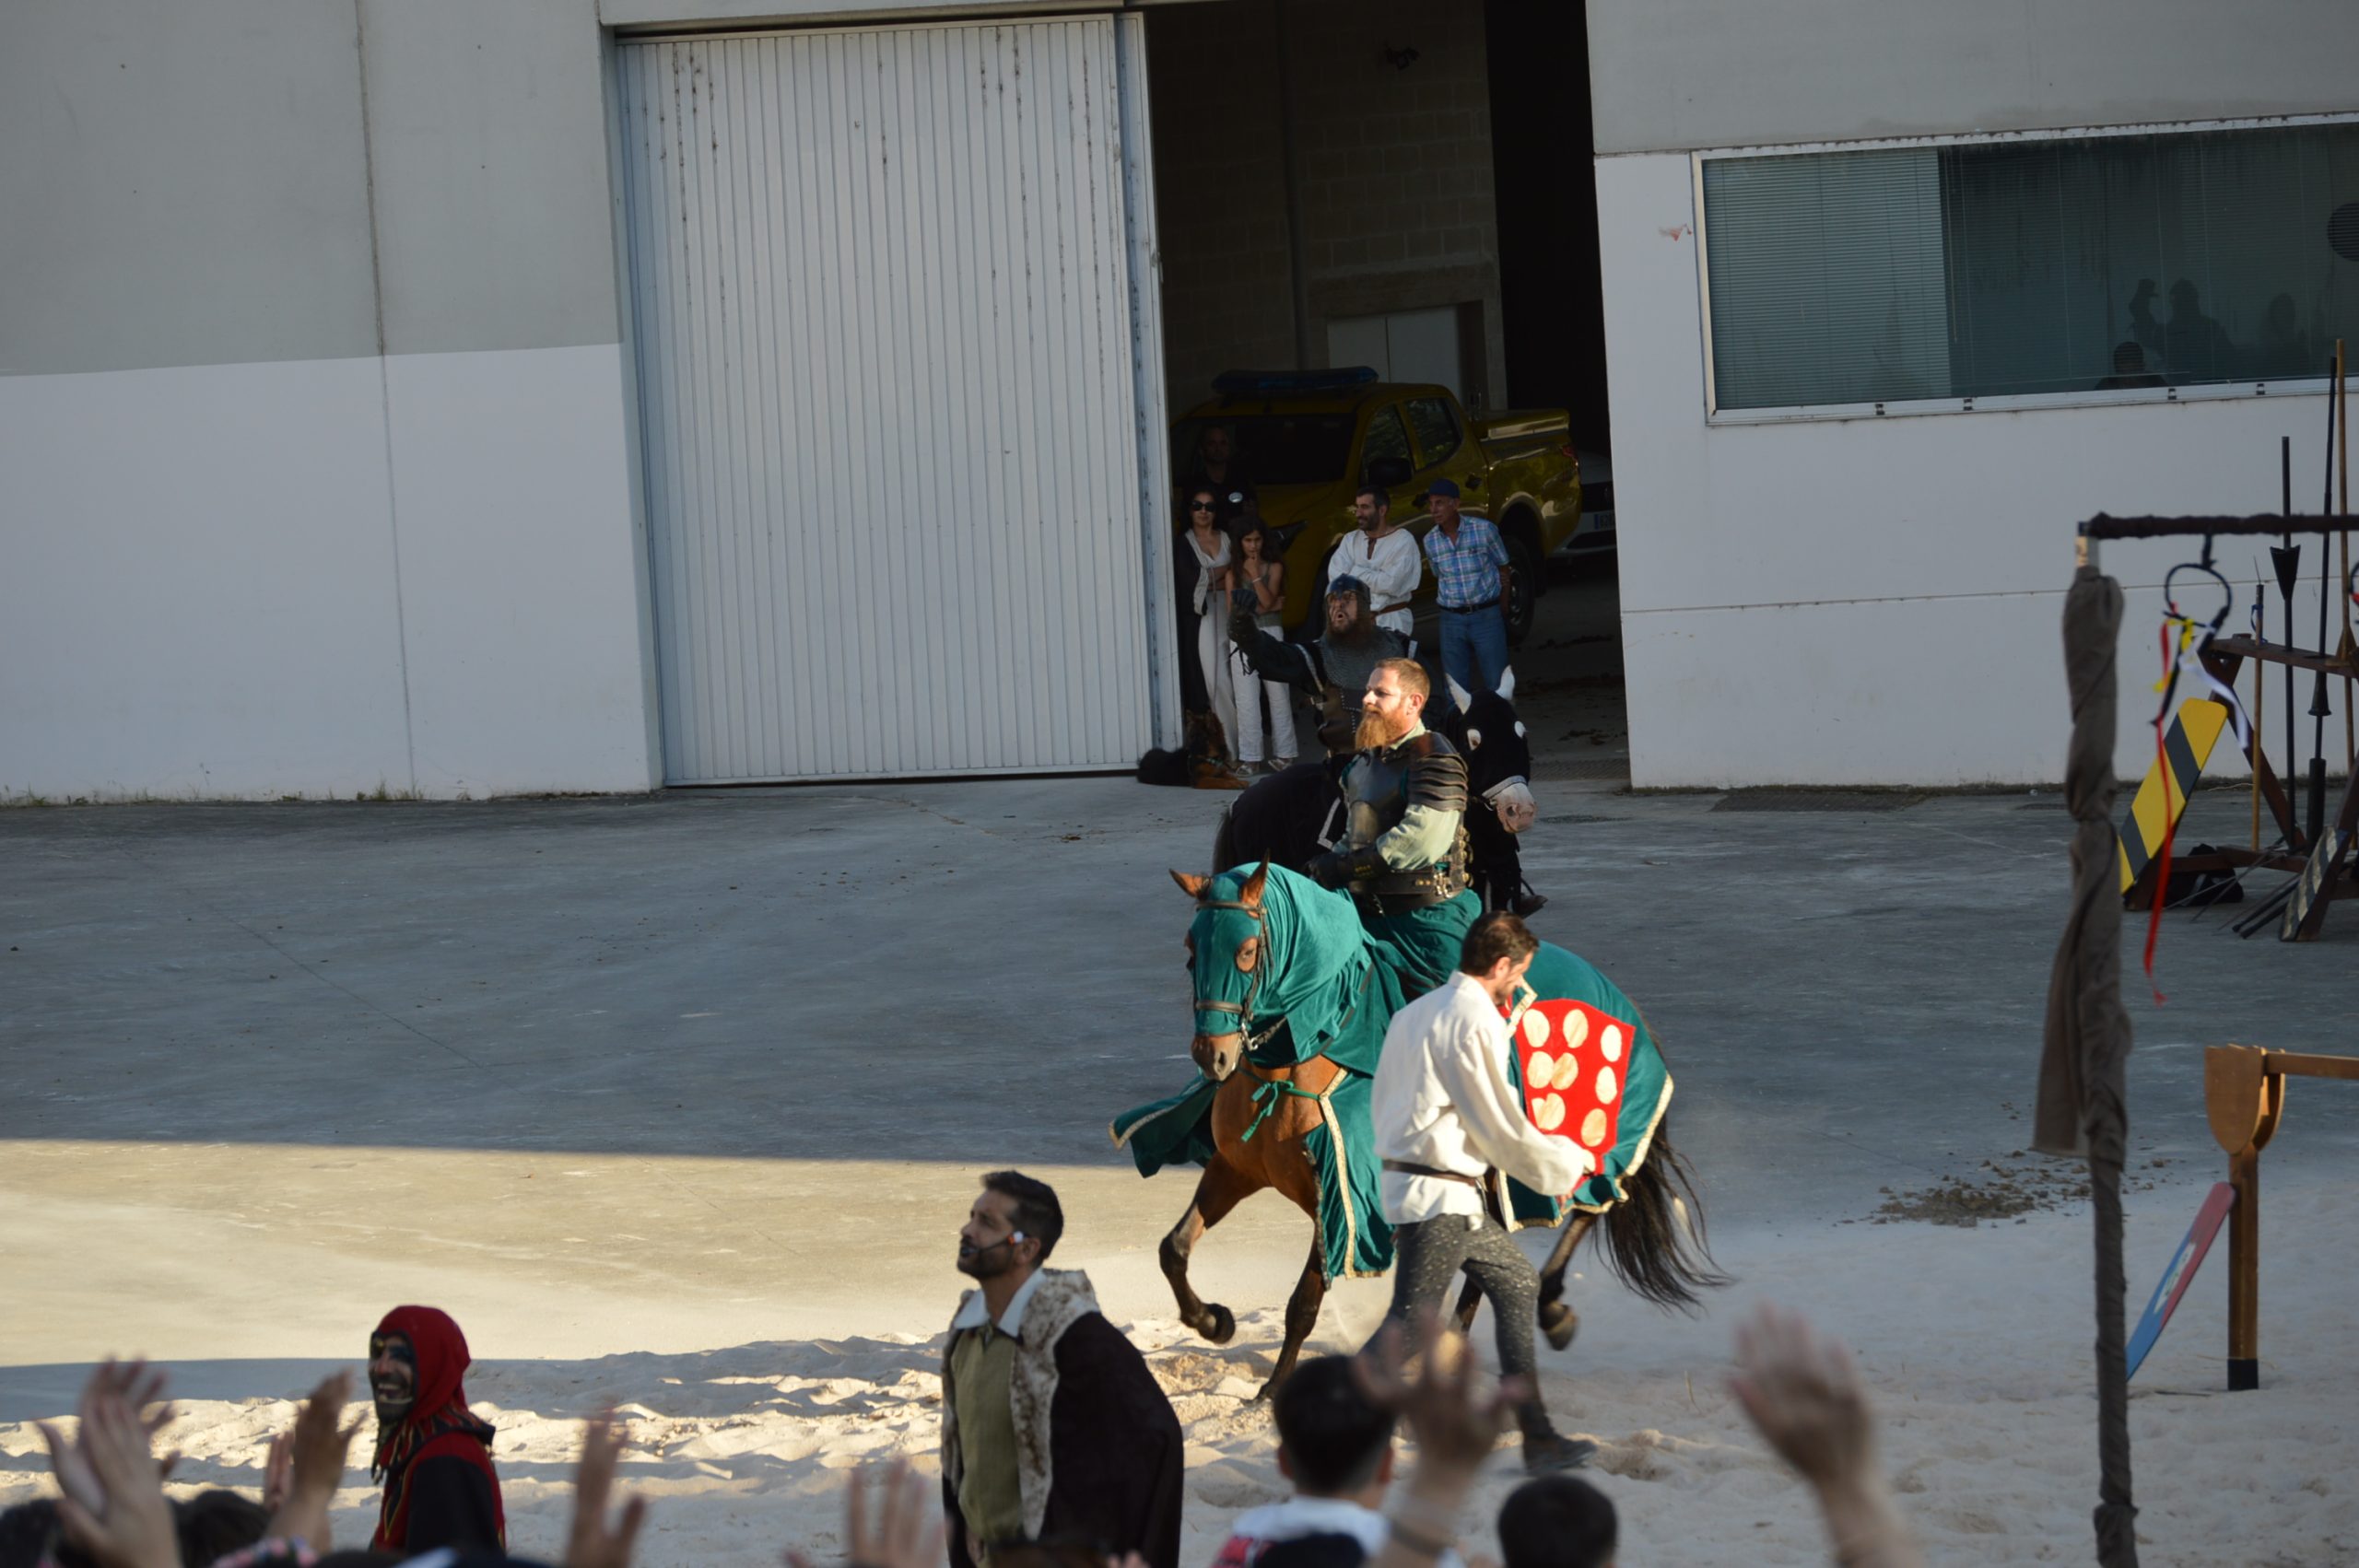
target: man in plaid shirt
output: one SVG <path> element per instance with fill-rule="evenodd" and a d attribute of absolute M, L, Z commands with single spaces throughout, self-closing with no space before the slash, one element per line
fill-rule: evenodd
<path fill-rule="evenodd" d="M 1497 530 L 1487 519 L 1460 515 L 1460 488 L 1453 480 L 1437 478 L 1429 487 L 1429 509 L 1435 523 L 1425 537 L 1424 549 L 1438 583 L 1442 664 L 1449 679 L 1473 696 L 1495 691 L 1507 662 L 1508 648 L 1504 603 L 1509 591 L 1509 557 Z"/>

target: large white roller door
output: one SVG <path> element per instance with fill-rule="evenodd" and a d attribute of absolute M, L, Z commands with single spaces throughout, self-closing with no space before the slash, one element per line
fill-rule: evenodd
<path fill-rule="evenodd" d="M 1151 652 L 1170 638 L 1150 638 L 1149 596 L 1169 569 L 1145 542 L 1164 532 L 1158 393 L 1138 361 L 1154 355 L 1152 276 L 1134 279 L 1132 250 L 1150 244 L 1135 145 L 1126 183 L 1125 88 L 1118 83 L 1116 23 L 1096 18 L 623 42 L 618 83 L 666 778 L 675 783 L 1126 766 L 1154 740 Z"/>

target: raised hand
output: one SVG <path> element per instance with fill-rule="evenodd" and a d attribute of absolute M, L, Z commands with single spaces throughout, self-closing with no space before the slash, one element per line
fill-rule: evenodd
<path fill-rule="evenodd" d="M 1851 1358 L 1837 1345 L 1821 1343 L 1800 1316 L 1764 1305 L 1736 1334 L 1738 1371 L 1731 1379 L 1731 1391 L 1768 1443 L 1813 1487 L 1837 1561 L 1853 1568 L 1921 1568 L 1922 1559 L 1877 1464 L 1873 1417 Z"/>
<path fill-rule="evenodd" d="M 1404 1375 L 1405 1354 L 1400 1324 L 1389 1325 L 1367 1353 L 1356 1359 L 1354 1369 L 1362 1392 L 1373 1404 L 1404 1417 L 1417 1444 L 1419 1469 L 1431 1466 L 1472 1473 L 1493 1450 L 1501 1433 L 1513 1422 L 1516 1408 L 1532 1393 L 1523 1377 L 1505 1377 L 1486 1392 L 1478 1387 L 1476 1359 L 1460 1337 L 1445 1331 L 1438 1315 L 1428 1310 L 1419 1313 L 1416 1330 L 1421 1366 L 1414 1382 Z"/>
<path fill-rule="evenodd" d="M 101 1500 L 97 1509 L 71 1492 L 59 1500 L 59 1515 L 66 1538 L 105 1568 L 181 1568 L 172 1513 L 162 1491 L 163 1468 L 153 1454 L 150 1427 L 129 1398 L 118 1392 L 85 1397 L 85 1414 L 74 1446 L 87 1465 L 86 1480 L 94 1483 Z M 54 1433 L 43 1426 L 54 1457 L 60 1449 Z"/>
<path fill-rule="evenodd" d="M 283 1466 L 283 1494 L 274 1509 L 267 1533 L 273 1537 L 307 1541 L 323 1556 L 332 1550 L 329 1511 L 347 1467 L 350 1447 L 362 1422 L 358 1415 L 347 1424 L 342 1419 L 352 1390 L 350 1370 L 340 1370 L 324 1377 L 299 1410 L 293 1429 L 274 1438 L 265 1471 L 266 1498 L 274 1470 Z"/>
<path fill-rule="evenodd" d="M 577 1476 L 574 1511 L 564 1563 L 566 1568 L 627 1568 L 646 1514 L 645 1498 L 628 1498 L 618 1515 L 609 1520 L 609 1505 L 620 1455 L 627 1444 L 627 1433 L 616 1422 L 610 1408 L 587 1421 Z"/>
<path fill-rule="evenodd" d="M 881 1471 L 874 1465 L 853 1471 L 847 1502 L 850 1568 L 943 1568 L 945 1559 L 946 1527 L 938 1493 L 903 1460 L 898 1458 Z M 791 1550 L 785 1556 L 790 1568 L 815 1568 L 804 1554 Z M 878 1495 L 873 1519 L 866 1501 L 872 1489 Z"/>
<path fill-rule="evenodd" d="M 1815 1487 L 1830 1486 L 1874 1469 L 1874 1423 L 1854 1365 L 1840 1345 L 1821 1342 L 1800 1316 L 1765 1305 L 1736 1332 L 1738 1371 L 1731 1379 L 1731 1390 L 1757 1429 L 1780 1456 Z"/>
<path fill-rule="evenodd" d="M 77 1403 L 77 1436 L 69 1443 L 50 1423 L 37 1423 L 51 1452 L 53 1471 L 63 1493 L 94 1515 L 103 1514 L 107 1504 L 104 1488 L 84 1446 L 97 1402 L 110 1398 L 121 1399 L 140 1415 L 142 1427 L 149 1439 L 177 1416 L 177 1409 L 162 1398 L 169 1377 L 162 1368 L 150 1368 L 142 1357 L 123 1363 L 111 1357 L 97 1367 L 87 1381 Z M 168 1469 L 177 1456 L 162 1467 Z"/>

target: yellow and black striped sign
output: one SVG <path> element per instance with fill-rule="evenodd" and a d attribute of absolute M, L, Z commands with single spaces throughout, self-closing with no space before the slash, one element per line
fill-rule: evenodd
<path fill-rule="evenodd" d="M 2127 895 L 2160 849 L 2165 834 L 2179 817 L 2208 758 L 2230 717 L 2224 705 L 2207 699 L 2191 699 L 2182 704 L 2165 732 L 2163 756 L 2149 767 L 2118 831 L 2120 891 Z M 2160 769 L 2166 761 L 2170 771 L 2167 802 Z"/>

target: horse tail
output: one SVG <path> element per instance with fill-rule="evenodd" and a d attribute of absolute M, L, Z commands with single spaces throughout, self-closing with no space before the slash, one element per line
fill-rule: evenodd
<path fill-rule="evenodd" d="M 1667 1122 L 1658 1126 L 1648 1158 L 1621 1182 L 1625 1197 L 1603 1214 L 1604 1249 L 1614 1271 L 1633 1293 L 1660 1306 L 1694 1314 L 1702 1308 L 1697 1292 L 1731 1285 L 1734 1279 L 1719 1270 L 1707 1246 L 1704 1211 L 1689 1166 L 1669 1141 Z"/>

